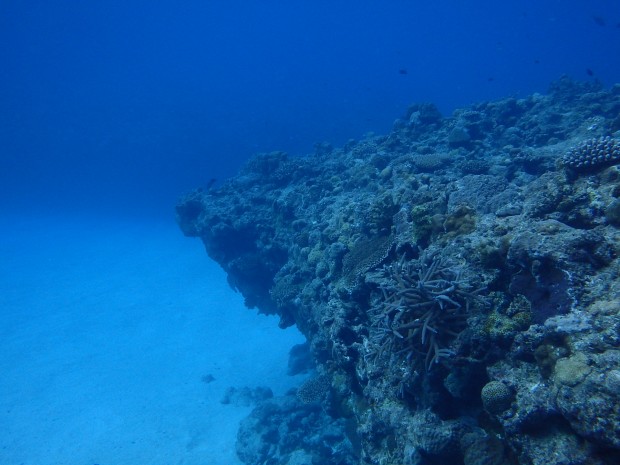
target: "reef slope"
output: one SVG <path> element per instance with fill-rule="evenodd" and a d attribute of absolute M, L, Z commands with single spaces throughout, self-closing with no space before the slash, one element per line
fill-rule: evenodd
<path fill-rule="evenodd" d="M 184 234 L 201 238 L 208 253 L 226 271 L 230 285 L 243 294 L 247 306 L 279 316 L 281 326 L 297 325 L 308 339 L 318 374 L 299 396 L 258 407 L 240 431 L 239 454 L 246 463 L 309 464 L 313 463 L 412 464 L 620 464 L 620 169 L 620 84 L 608 89 L 563 78 L 551 85 L 547 94 L 475 104 L 444 118 L 432 104 L 413 104 L 389 134 L 347 143 L 342 149 L 319 143 L 313 156 L 290 157 L 280 151 L 253 157 L 238 175 L 216 188 L 188 193 L 177 205 L 177 220 Z M 288 417 L 288 434 L 266 433 L 269 417 Z"/>

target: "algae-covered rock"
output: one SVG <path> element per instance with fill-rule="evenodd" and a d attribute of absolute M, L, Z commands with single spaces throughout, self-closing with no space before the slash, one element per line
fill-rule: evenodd
<path fill-rule="evenodd" d="M 332 418 L 320 409 L 318 404 L 304 404 L 292 396 L 284 396 L 265 401 L 255 408 L 248 417 L 242 420 L 237 436 L 236 448 L 238 457 L 246 464 L 266 463 L 284 465 L 306 461 L 311 464 L 335 462 L 344 465 L 353 465 L 359 463 L 353 445 L 347 435 L 345 421 Z"/>
<path fill-rule="evenodd" d="M 601 354 L 592 354 L 588 357 L 584 354 L 576 354 L 565 359 L 558 360 L 555 367 L 554 376 L 554 384 L 557 394 L 557 405 L 562 414 L 570 423 L 575 430 L 593 442 L 605 446 L 620 449 L 620 392 L 617 379 L 620 366 L 620 350 L 609 350 Z"/>
<path fill-rule="evenodd" d="M 478 430 L 465 434 L 461 439 L 461 447 L 463 451 L 463 461 L 464 465 L 516 465 L 516 460 L 509 448 L 506 447 L 505 443 L 495 436 L 486 433 L 482 430 Z"/>
<path fill-rule="evenodd" d="M 555 365 L 554 376 L 554 382 L 557 384 L 572 387 L 574 387 L 583 381 L 592 371 L 587 358 L 584 354 L 576 354 L 576 355 L 558 360 Z"/>

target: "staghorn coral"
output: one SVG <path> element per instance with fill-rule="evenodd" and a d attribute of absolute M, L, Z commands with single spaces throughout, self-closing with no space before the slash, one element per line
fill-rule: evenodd
<path fill-rule="evenodd" d="M 406 261 L 404 256 L 400 261 L 384 268 L 386 282 L 381 288 L 383 297 L 378 305 L 371 309 L 372 330 L 371 343 L 381 352 L 388 350 L 394 354 L 409 359 L 422 355 L 426 371 L 430 370 L 433 365 L 455 354 L 449 345 L 466 326 L 466 320 L 472 303 L 482 289 L 473 290 L 470 282 L 462 277 L 462 266 L 440 255 L 424 252 L 418 260 Z"/>

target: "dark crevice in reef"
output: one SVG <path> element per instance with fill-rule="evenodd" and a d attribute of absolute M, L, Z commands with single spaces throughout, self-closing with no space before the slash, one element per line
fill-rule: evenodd
<path fill-rule="evenodd" d="M 216 187 L 188 194 L 177 204 L 177 219 L 185 235 L 202 238 L 208 254 L 225 269 L 230 285 L 244 296 L 248 307 L 280 316 L 282 327 L 296 324 L 308 339 L 316 373 L 296 395 L 264 401 L 241 426 L 238 451 L 245 463 L 296 464 L 609 464 L 620 454 L 620 169 L 620 84 L 608 89 L 563 78 L 551 85 L 548 94 L 479 103 L 444 117 L 431 104 L 413 104 L 389 134 L 347 143 L 342 149 L 318 143 L 314 155 L 293 158 L 280 151 L 253 157 L 237 176 Z"/>

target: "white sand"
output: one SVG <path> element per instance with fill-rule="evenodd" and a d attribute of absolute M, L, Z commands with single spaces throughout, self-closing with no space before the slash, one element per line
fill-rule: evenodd
<path fill-rule="evenodd" d="M 59 218 L 16 219 L 4 217 L 0 224 L 0 448 L 0 465 L 239 465 L 234 446 L 238 423 L 252 408 L 220 404 L 220 399 L 228 386 L 270 386 L 277 396 L 302 381 L 286 375 L 288 349 L 304 339 L 295 329 L 279 330 L 276 318 L 261 316 L 243 307 L 242 298 L 229 289 L 223 272 L 208 258 L 199 240 L 184 237 L 171 219 L 169 224 L 134 224 L 130 222 Z M 200 377 L 212 374 L 216 380 L 206 384 Z"/>

